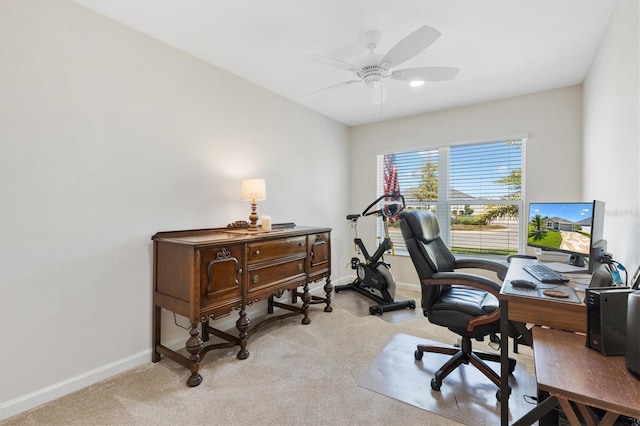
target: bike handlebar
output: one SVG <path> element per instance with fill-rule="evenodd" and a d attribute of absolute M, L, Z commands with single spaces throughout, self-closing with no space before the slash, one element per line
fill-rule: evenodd
<path fill-rule="evenodd" d="M 395 191 L 390 194 L 384 194 L 379 197 L 366 207 L 361 216 L 367 216 L 375 214 L 379 214 L 385 217 L 390 216 L 394 216 L 405 209 L 406 206 L 404 197 L 399 192 Z M 387 214 L 384 207 L 380 209 L 373 211 L 369 211 L 382 200 L 386 198 L 390 198 L 395 199 L 401 201 L 401 206 L 395 211 L 389 213 L 391 214 Z"/>

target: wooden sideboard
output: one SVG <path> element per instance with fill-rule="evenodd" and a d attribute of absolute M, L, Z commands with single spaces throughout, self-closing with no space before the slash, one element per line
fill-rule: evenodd
<path fill-rule="evenodd" d="M 325 312 L 331 312 L 331 293 L 333 288 L 330 281 L 331 263 L 330 228 L 293 226 L 274 229 L 268 232 L 223 228 L 161 232 L 152 237 L 154 248 L 153 279 L 153 343 L 152 362 L 159 362 L 162 354 L 190 369 L 191 374 L 187 381 L 187 386 L 198 386 L 203 378 L 198 372 L 202 358 L 209 350 L 237 346 L 241 347 L 236 357 L 245 360 L 248 356 L 247 343 L 250 335 L 268 322 L 296 315 L 303 315 L 302 324 L 310 324 L 309 307 L 311 303 L 325 303 Z M 185 356 L 161 344 L 161 316 L 163 308 L 190 320 L 189 336 L 185 346 L 190 356 Z M 268 314 L 273 314 L 276 307 L 289 312 L 278 315 L 268 315 L 267 319 L 253 325 L 246 308 L 261 300 L 267 300 Z M 212 321 L 230 314 L 238 310 L 239 316 L 236 322 L 237 336 L 213 327 Z M 309 283 L 325 279 L 325 297 L 310 296 Z M 278 302 L 286 290 L 291 290 L 291 303 Z M 221 343 L 209 343 L 211 335 L 217 336 Z"/>

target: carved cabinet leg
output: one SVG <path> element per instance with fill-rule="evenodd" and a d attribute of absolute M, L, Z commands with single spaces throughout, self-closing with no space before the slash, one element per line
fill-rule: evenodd
<path fill-rule="evenodd" d="M 326 277 L 326 282 L 324 286 L 324 290 L 326 295 L 325 300 L 326 305 L 324 309 L 324 312 L 332 312 L 331 301 L 331 294 L 333 290 L 333 285 L 332 287 L 331 281 L 329 277 Z"/>
<path fill-rule="evenodd" d="M 301 309 L 304 316 L 302 320 L 302 324 L 308 324 L 312 321 L 309 317 L 309 309 L 311 298 L 311 296 L 309 292 L 309 286 L 307 281 L 304 285 L 303 290 L 302 300 L 303 304 Z"/>
<path fill-rule="evenodd" d="M 239 331 L 239 344 L 241 348 L 237 354 L 237 359 L 247 359 L 250 353 L 246 348 L 247 345 L 248 335 L 247 331 L 251 323 L 250 319 L 247 316 L 246 310 L 244 304 L 239 313 L 240 317 L 236 323 L 236 327 Z"/>
<path fill-rule="evenodd" d="M 267 304 L 267 313 L 269 314 L 273 314 L 274 312 L 274 295 L 270 295 L 272 296 L 269 296 Z"/>
<path fill-rule="evenodd" d="M 190 368 L 191 374 L 187 381 L 187 385 L 190 387 L 198 386 L 202 381 L 202 376 L 198 373 L 199 369 L 199 365 L 201 358 L 200 354 L 204 344 L 199 334 L 198 324 L 196 323 L 191 325 L 190 332 L 189 330 L 190 336 L 186 343 L 186 350 L 191 354 L 190 359 Z"/>
<path fill-rule="evenodd" d="M 209 327 L 210 323 L 209 324 L 209 319 L 205 319 L 207 320 L 202 321 L 201 328 L 201 337 L 203 341 L 204 342 L 208 342 L 210 338 L 209 331 L 208 333 L 207 327 Z"/>

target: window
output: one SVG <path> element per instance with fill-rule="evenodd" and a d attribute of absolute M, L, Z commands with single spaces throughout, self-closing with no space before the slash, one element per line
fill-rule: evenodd
<path fill-rule="evenodd" d="M 378 155 L 378 191 L 380 195 L 397 181 L 397 187 L 405 198 L 408 209 L 427 209 L 433 211 L 438 217 L 441 229 L 441 237 L 454 253 L 458 254 L 503 256 L 523 251 L 525 242 L 520 239 L 520 214 L 522 210 L 522 172 L 524 139 L 452 145 L 407 152 L 398 152 Z M 390 234 L 393 241 L 396 254 L 407 253 L 397 223 L 390 223 Z"/>

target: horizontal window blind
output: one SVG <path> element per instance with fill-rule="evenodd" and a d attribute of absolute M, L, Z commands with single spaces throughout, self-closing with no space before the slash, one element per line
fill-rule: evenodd
<path fill-rule="evenodd" d="M 406 199 L 407 209 L 428 209 L 437 214 L 441 229 L 441 236 L 454 253 L 481 255 L 505 255 L 521 251 L 525 247 L 520 235 L 520 216 L 522 209 L 522 174 L 524 139 L 444 146 L 423 150 L 390 153 L 378 156 L 378 186 L 380 195 L 389 185 L 385 186 L 390 180 L 397 179 L 397 186 Z M 390 223 L 390 232 L 396 253 L 402 253 L 405 249 L 397 223 Z"/>

